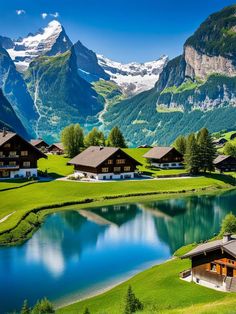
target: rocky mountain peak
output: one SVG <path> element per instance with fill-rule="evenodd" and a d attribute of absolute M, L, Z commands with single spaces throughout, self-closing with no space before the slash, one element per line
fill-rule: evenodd
<path fill-rule="evenodd" d="M 25 71 L 28 67 L 31 61 L 39 56 L 44 55 L 55 55 L 66 51 L 71 48 L 72 44 L 60 22 L 56 20 L 53 20 L 44 28 L 33 34 L 31 33 L 27 36 L 14 41 L 14 47 L 8 49 L 8 52 L 14 62 L 16 66 L 19 71 Z"/>

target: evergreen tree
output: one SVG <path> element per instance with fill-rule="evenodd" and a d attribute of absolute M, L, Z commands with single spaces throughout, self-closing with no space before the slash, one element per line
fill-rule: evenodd
<path fill-rule="evenodd" d="M 125 305 L 124 314 L 130 314 L 134 313 L 143 309 L 143 305 L 138 298 L 137 298 L 132 290 L 131 286 L 129 286 L 127 292 L 125 300 Z"/>
<path fill-rule="evenodd" d="M 26 300 L 24 300 L 22 308 L 20 314 L 30 314 L 31 312 L 30 307 L 28 305 L 28 301 Z"/>
<path fill-rule="evenodd" d="M 209 171 L 211 171 L 210 172 L 214 170 L 214 166 L 213 162 L 216 156 L 216 149 L 211 136 L 209 132 L 205 127 L 198 132 L 197 139 L 199 150 L 199 157 L 200 169 L 204 171 L 204 172 Z"/>
<path fill-rule="evenodd" d="M 180 135 L 175 141 L 173 145 L 179 153 L 180 152 L 183 156 L 186 152 L 186 148 L 187 142 L 186 144 L 186 139 L 185 137 Z"/>
<path fill-rule="evenodd" d="M 61 140 L 64 146 L 66 152 L 69 157 L 72 158 L 77 155 L 80 151 L 83 146 L 84 148 L 84 139 L 83 130 L 79 124 L 72 124 L 63 129 L 62 133 L 61 134 Z"/>
<path fill-rule="evenodd" d="M 194 133 L 193 133 L 189 135 L 187 139 L 186 151 L 185 158 L 186 167 L 187 169 L 190 173 L 195 175 L 199 173 L 200 164 L 199 149 L 196 138 Z"/>
<path fill-rule="evenodd" d="M 108 146 L 124 148 L 128 147 L 127 146 L 124 137 L 122 133 L 118 127 L 114 127 L 109 134 L 108 139 Z"/>
<path fill-rule="evenodd" d="M 84 141 L 85 147 L 96 146 L 105 146 L 105 137 L 102 131 L 100 131 L 96 128 L 93 128 L 86 136 Z"/>
<path fill-rule="evenodd" d="M 86 308 L 84 312 L 84 314 L 90 314 L 90 312 L 88 308 Z"/>
<path fill-rule="evenodd" d="M 44 299 L 39 300 L 34 307 L 31 313 L 32 314 L 51 314 L 55 313 L 55 312 L 54 308 L 52 304 L 47 298 L 42 298 Z"/>
<path fill-rule="evenodd" d="M 234 157 L 236 157 L 236 145 L 231 144 L 233 143 L 227 142 L 224 147 L 224 154 L 227 155 Z"/>

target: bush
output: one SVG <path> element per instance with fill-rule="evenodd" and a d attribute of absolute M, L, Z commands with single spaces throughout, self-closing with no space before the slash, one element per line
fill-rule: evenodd
<path fill-rule="evenodd" d="M 220 234 L 222 237 L 225 233 L 229 233 L 234 234 L 236 233 L 236 216 L 235 216 L 231 213 L 226 215 L 221 225 L 221 229 Z"/>

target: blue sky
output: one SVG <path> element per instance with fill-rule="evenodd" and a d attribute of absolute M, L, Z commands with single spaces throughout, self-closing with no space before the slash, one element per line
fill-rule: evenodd
<path fill-rule="evenodd" d="M 53 19 L 52 15 L 59 14 L 58 20 L 62 23 L 73 42 L 79 39 L 89 48 L 115 60 L 124 62 L 135 61 L 142 62 L 157 59 L 160 55 L 165 54 L 173 57 L 181 53 L 183 44 L 185 41 L 208 15 L 228 5 L 234 4 L 236 0 L 154 0 L 89 0 L 0 0 L 0 34 L 15 38 L 37 30 L 38 28 L 46 25 L 49 21 Z M 48 14 L 46 18 L 42 18 L 41 13 Z"/>

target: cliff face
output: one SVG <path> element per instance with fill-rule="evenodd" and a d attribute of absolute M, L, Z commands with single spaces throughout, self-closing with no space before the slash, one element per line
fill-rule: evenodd
<path fill-rule="evenodd" d="M 208 76 L 212 74 L 217 73 L 232 77 L 236 75 L 236 67 L 234 64 L 233 60 L 226 58 L 222 56 L 212 56 L 198 52 L 197 50 L 190 46 L 185 46 L 184 57 L 186 63 L 186 67 L 185 76 L 191 78 L 193 81 L 196 77 L 200 79 L 206 80 Z"/>

